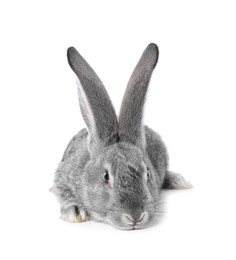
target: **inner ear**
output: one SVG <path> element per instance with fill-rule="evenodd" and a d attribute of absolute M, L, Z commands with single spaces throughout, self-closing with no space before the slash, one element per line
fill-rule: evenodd
<path fill-rule="evenodd" d="M 87 140 L 89 152 L 93 156 L 99 153 L 103 145 L 97 133 L 97 131 L 95 119 L 88 99 L 79 80 L 80 79 L 76 79 L 77 88 L 78 92 L 79 103 L 82 116 L 86 124 L 88 132 L 89 132 Z"/>

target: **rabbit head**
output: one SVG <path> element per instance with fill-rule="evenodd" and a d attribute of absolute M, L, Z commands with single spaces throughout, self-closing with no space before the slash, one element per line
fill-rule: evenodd
<path fill-rule="evenodd" d="M 145 128 L 142 122 L 144 102 L 149 82 L 154 68 L 157 62 L 159 53 L 156 45 L 152 43 L 146 49 L 140 59 L 128 83 L 121 107 L 118 120 L 110 99 L 103 84 L 94 71 L 78 52 L 72 47 L 68 49 L 68 60 L 71 67 L 77 76 L 79 100 L 81 111 L 88 130 L 88 150 L 90 155 L 90 159 L 87 163 L 84 170 L 83 189 L 85 203 L 93 219 L 111 224 L 119 228 L 126 229 L 141 228 L 152 224 L 158 217 L 159 202 L 161 189 L 156 171 L 149 159 L 146 150 Z"/>

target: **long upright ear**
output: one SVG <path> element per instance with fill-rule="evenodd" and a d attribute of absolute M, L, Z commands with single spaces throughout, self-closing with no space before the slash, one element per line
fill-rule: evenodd
<path fill-rule="evenodd" d="M 151 76 L 157 62 L 159 54 L 158 48 L 156 44 L 152 43 L 147 46 L 132 74 L 127 86 L 123 99 L 120 111 L 118 123 L 120 140 L 137 145 L 144 149 L 145 149 L 146 145 L 145 136 L 145 132 L 143 124 L 142 125 L 143 109 L 147 90 Z"/>
<path fill-rule="evenodd" d="M 74 47 L 70 47 L 67 52 L 68 60 L 70 66 L 77 76 L 78 78 L 78 85 L 79 101 L 82 114 L 90 134 L 89 145 L 90 149 L 94 150 L 98 150 L 101 145 L 109 144 L 117 141 L 118 135 L 118 126 L 116 114 L 110 99 L 106 90 L 101 81 L 94 71 L 81 55 L 77 51 Z"/>

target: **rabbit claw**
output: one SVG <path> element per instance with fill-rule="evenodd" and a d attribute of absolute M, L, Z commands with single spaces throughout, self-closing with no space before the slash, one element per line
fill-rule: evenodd
<path fill-rule="evenodd" d="M 78 210 L 78 208 L 74 206 L 70 207 L 61 209 L 61 219 L 63 219 L 65 221 L 72 223 L 80 223 L 85 222 L 90 220 L 89 216 L 88 216 L 84 210 Z"/>
<path fill-rule="evenodd" d="M 90 221 L 89 215 L 88 217 L 87 214 L 84 212 L 86 211 L 80 210 L 78 215 L 77 216 L 77 222 L 80 223 L 88 221 Z"/>

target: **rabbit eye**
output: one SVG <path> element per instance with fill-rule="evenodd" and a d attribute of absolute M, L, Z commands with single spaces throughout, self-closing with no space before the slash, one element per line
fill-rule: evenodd
<path fill-rule="evenodd" d="M 150 178 L 150 174 L 149 167 L 147 167 L 147 180 L 148 182 Z"/>
<path fill-rule="evenodd" d="M 109 178 L 110 180 L 109 174 L 107 170 L 105 170 L 104 176 L 104 180 L 107 185 L 109 181 Z"/>

